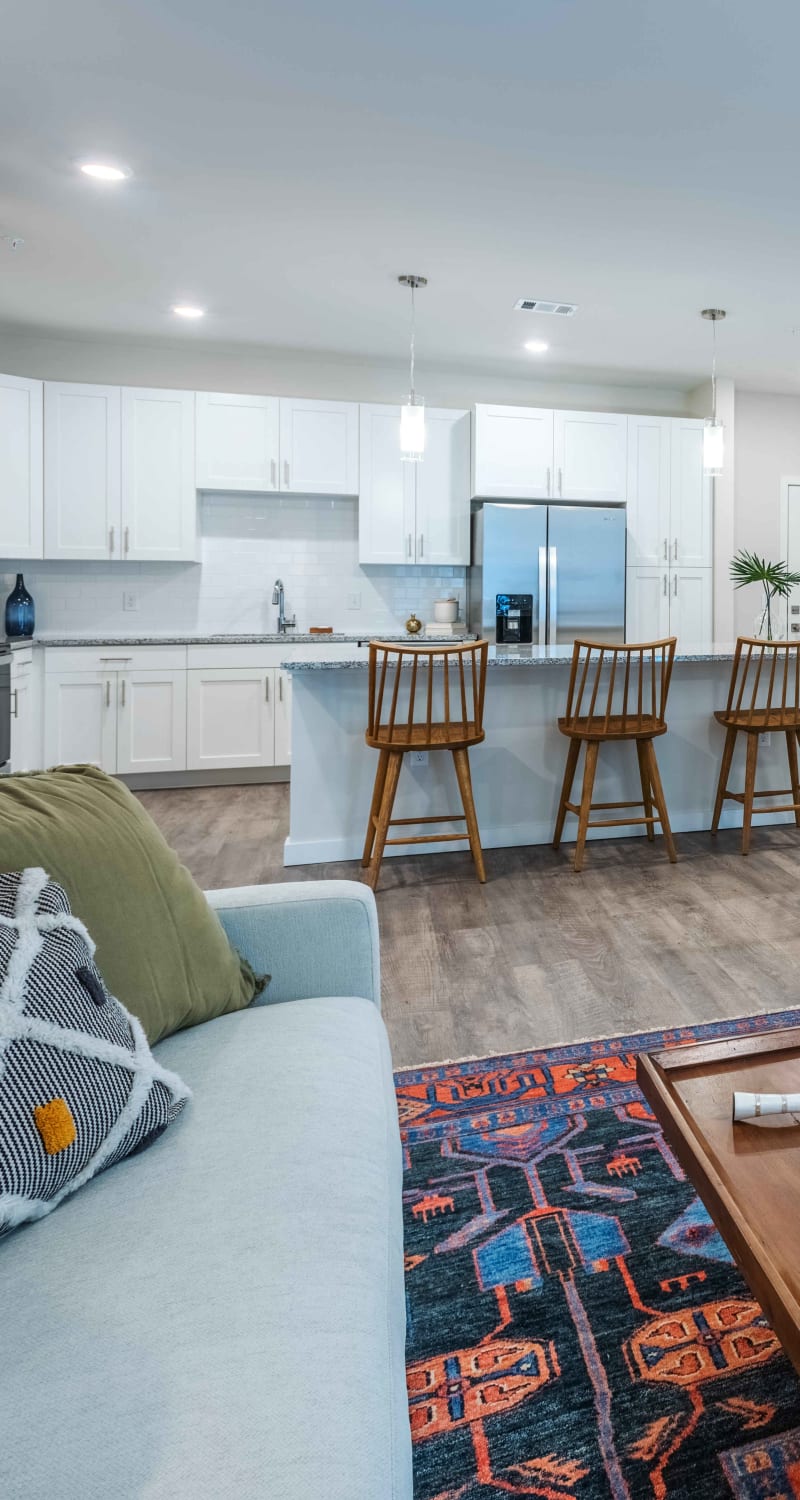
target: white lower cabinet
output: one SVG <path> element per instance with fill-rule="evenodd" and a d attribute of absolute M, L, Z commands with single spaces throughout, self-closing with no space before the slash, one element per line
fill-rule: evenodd
<path fill-rule="evenodd" d="M 37 707 L 34 685 L 37 680 L 34 673 L 32 648 L 12 651 L 10 674 L 11 701 L 10 706 L 10 769 L 13 774 L 41 768 L 41 722 Z"/>
<path fill-rule="evenodd" d="M 278 669 L 275 673 L 276 699 L 275 703 L 274 764 L 278 766 L 288 765 L 291 761 L 291 720 L 292 678 L 291 674 Z"/>
<path fill-rule="evenodd" d="M 713 571 L 709 568 L 638 566 L 627 568 L 626 623 L 626 639 L 630 642 L 652 641 L 671 635 L 678 636 L 678 651 L 708 641 L 712 638 L 713 594 Z"/>
<path fill-rule="evenodd" d="M 117 736 L 116 673 L 100 671 L 65 671 L 46 675 L 44 697 L 44 762 L 47 767 L 62 764 L 93 764 L 112 774 L 117 770 Z"/>
<path fill-rule="evenodd" d="M 184 648 L 52 648 L 45 651 L 44 686 L 44 765 L 80 763 L 93 764 L 110 773 L 179 772 L 186 770 L 186 653 Z"/>
<path fill-rule="evenodd" d="M 187 768 L 187 675 L 185 670 L 138 669 L 117 674 L 116 689 L 117 711 L 117 772 L 121 774 L 180 771 Z"/>
<path fill-rule="evenodd" d="M 275 673 L 274 669 L 220 667 L 207 669 L 195 668 L 188 670 L 187 725 L 187 769 L 204 770 L 271 766 L 275 764 Z"/>

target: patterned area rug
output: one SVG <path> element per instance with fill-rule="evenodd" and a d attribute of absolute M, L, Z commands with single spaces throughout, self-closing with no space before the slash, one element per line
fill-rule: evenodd
<path fill-rule="evenodd" d="M 659 1130 L 635 1083 L 635 1053 L 710 1037 L 754 1033 L 800 1022 L 800 1008 L 751 1019 L 397 1073 L 396 1082 L 405 1150 L 406 1279 L 408 1311 L 408 1385 L 414 1445 L 415 1500 L 492 1500 L 500 1496 L 534 1496 L 549 1500 L 690 1500 L 785 1500 L 800 1496 L 800 1382 Z"/>

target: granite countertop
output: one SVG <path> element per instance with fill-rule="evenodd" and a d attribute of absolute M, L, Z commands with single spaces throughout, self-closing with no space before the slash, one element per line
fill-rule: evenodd
<path fill-rule="evenodd" d="M 405 632 L 397 634 L 365 630 L 359 633 L 347 634 L 343 633 L 317 634 L 291 631 L 283 635 L 276 633 L 183 633 L 179 632 L 107 634 L 92 633 L 68 635 L 55 632 L 43 632 L 20 644 L 53 647 L 88 647 L 224 645 L 298 644 L 324 647 L 330 644 L 359 644 L 364 641 L 383 640 L 390 642 L 419 641 L 421 637 L 411 637 Z M 424 640 L 441 642 L 464 638 L 424 636 Z"/>
<path fill-rule="evenodd" d="M 572 660 L 572 646 L 506 646 L 489 645 L 488 668 L 537 668 L 557 666 L 569 666 Z M 368 665 L 368 652 L 363 647 L 360 655 L 352 657 L 326 657 L 315 654 L 314 658 L 280 661 L 281 669 L 294 673 L 343 669 L 366 669 Z M 676 651 L 675 663 L 731 662 L 734 656 L 734 646 L 726 643 L 703 643 Z"/>

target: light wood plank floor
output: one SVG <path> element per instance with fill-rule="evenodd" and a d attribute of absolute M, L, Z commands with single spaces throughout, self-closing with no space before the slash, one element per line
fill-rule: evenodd
<path fill-rule="evenodd" d="M 653 848 L 640 838 L 591 844 L 585 871 L 577 877 L 570 868 L 571 845 L 555 855 L 546 847 L 487 851 L 488 884 L 478 885 L 467 852 L 385 860 L 378 897 L 383 953 L 384 1009 L 396 1066 L 495 1053 L 767 1011 L 800 1003 L 800 829 L 755 827 L 753 852 L 743 859 L 737 832 L 722 833 L 715 845 L 706 834 L 678 835 L 679 863 L 670 867 L 658 842 Z M 198 882 L 206 888 L 275 881 L 360 876 L 360 865 L 349 863 L 284 870 L 281 851 L 288 826 L 288 787 L 281 785 L 141 792 L 141 799 Z"/>

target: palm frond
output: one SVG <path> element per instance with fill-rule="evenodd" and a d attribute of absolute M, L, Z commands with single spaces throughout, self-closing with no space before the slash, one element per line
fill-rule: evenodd
<path fill-rule="evenodd" d="M 730 575 L 735 587 L 739 588 L 754 583 L 760 583 L 769 595 L 787 597 L 793 588 L 800 585 L 800 573 L 790 571 L 785 562 L 771 562 L 746 549 L 741 549 L 731 562 Z"/>

